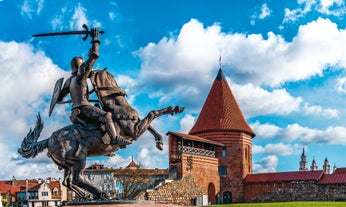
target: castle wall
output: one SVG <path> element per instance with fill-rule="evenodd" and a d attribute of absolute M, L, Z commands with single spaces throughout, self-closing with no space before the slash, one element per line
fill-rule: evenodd
<path fill-rule="evenodd" d="M 268 202 L 291 201 L 335 201 L 346 200 L 346 184 L 332 184 L 322 185 L 317 183 L 317 181 L 291 181 L 287 182 L 275 182 L 253 183 L 245 183 L 244 187 L 245 193 L 245 202 Z"/>

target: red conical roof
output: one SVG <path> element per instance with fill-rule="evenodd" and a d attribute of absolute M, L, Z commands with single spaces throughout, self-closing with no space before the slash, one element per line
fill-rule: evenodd
<path fill-rule="evenodd" d="M 220 69 L 217 76 L 211 88 L 207 98 L 205 102 L 197 120 L 195 124 L 190 131 L 189 134 L 195 135 L 201 133 L 207 132 L 224 131 L 239 131 L 247 133 L 254 137 L 255 133 L 253 131 L 249 126 L 246 121 L 236 100 L 227 82 L 220 67 Z"/>

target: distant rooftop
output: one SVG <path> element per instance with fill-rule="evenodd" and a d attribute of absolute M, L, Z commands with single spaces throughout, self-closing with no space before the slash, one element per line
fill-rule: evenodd
<path fill-rule="evenodd" d="M 287 181 L 307 181 L 312 180 L 310 181 L 315 181 L 319 180 L 322 176 L 324 171 L 321 170 L 317 171 L 304 171 L 284 172 L 265 173 L 253 174 L 248 174 L 244 180 L 245 183 L 268 182 Z"/>

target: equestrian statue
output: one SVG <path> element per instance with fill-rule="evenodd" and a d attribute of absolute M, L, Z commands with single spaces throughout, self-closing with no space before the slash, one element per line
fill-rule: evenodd
<path fill-rule="evenodd" d="M 86 163 L 86 158 L 93 156 L 111 156 L 119 149 L 124 148 L 142 135 L 147 130 L 155 136 L 156 147 L 161 150 L 163 145 L 162 136 L 151 126 L 151 122 L 156 118 L 162 115 L 169 114 L 173 115 L 183 111 L 185 107 L 175 106 L 170 106 L 166 108 L 149 112 L 145 118 L 140 119 L 136 110 L 132 108 L 125 98 L 126 92 L 120 88 L 112 75 L 106 69 L 100 70 L 93 70 L 94 63 L 99 56 L 98 50 L 100 42 L 98 35 L 105 33 L 95 28 L 89 29 L 84 25 L 85 31 L 78 31 L 38 34 L 33 36 L 43 36 L 77 34 L 85 34 L 84 41 L 90 34 L 91 40 L 91 47 L 88 53 L 88 58 L 85 62 L 82 57 L 77 56 L 71 59 L 71 76 L 64 82 L 63 77 L 56 82 L 49 111 L 50 116 L 56 104 L 72 103 L 72 108 L 70 118 L 72 124 L 64 127 L 52 133 L 49 138 L 39 141 L 38 139 L 43 128 L 43 121 L 38 113 L 35 128 L 30 130 L 25 138 L 24 138 L 18 151 L 20 155 L 26 158 L 33 158 L 47 148 L 47 154 L 60 169 L 64 170 L 64 178 L 62 184 L 71 190 L 75 192 L 80 199 L 108 199 L 106 194 L 84 180 L 83 173 Z M 93 105 L 91 102 L 96 100 L 90 100 L 89 95 L 94 92 L 98 95 L 97 104 Z M 88 90 L 88 78 L 94 88 L 90 91 Z M 66 101 L 62 100 L 70 93 L 71 100 Z"/>

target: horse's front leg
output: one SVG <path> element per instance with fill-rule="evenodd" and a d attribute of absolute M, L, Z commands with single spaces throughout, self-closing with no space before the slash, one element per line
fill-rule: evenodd
<path fill-rule="evenodd" d="M 151 125 L 148 127 L 148 131 L 155 137 L 156 145 L 156 146 L 159 150 L 163 150 L 163 143 L 161 134 L 159 134 Z"/>
<path fill-rule="evenodd" d="M 148 113 L 148 115 L 143 119 L 136 122 L 134 127 L 132 129 L 132 133 L 135 139 L 142 135 L 147 129 L 155 136 L 155 140 L 157 141 L 157 148 L 161 150 L 162 148 L 162 136 L 154 129 L 150 126 L 151 122 L 156 118 L 160 116 L 165 114 L 169 114 L 173 115 L 174 114 L 181 113 L 184 109 L 184 107 L 176 106 L 172 106 L 159 110 L 154 110 Z"/>

